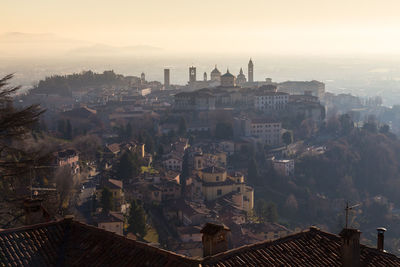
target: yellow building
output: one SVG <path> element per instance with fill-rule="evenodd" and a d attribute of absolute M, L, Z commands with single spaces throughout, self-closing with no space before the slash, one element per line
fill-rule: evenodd
<path fill-rule="evenodd" d="M 199 174 L 202 181 L 202 193 L 206 201 L 212 201 L 216 199 L 224 196 L 230 193 L 235 192 L 239 193 L 242 197 L 242 201 L 238 202 L 243 210 L 249 211 L 253 209 L 254 205 L 254 191 L 251 187 L 246 185 L 242 174 L 237 172 L 229 176 L 224 168 L 214 167 L 209 167 L 201 170 Z"/>
<path fill-rule="evenodd" d="M 108 188 L 109 190 L 112 194 L 114 204 L 113 209 L 113 211 L 121 211 L 121 208 L 124 203 L 123 184 L 121 180 L 111 179 L 107 179 L 99 190 L 97 190 L 96 195 L 97 199 L 100 199 L 101 197 L 102 192 L 103 188 Z"/>

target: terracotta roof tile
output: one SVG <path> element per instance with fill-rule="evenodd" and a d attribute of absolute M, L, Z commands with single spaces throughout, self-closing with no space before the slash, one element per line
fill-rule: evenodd
<path fill-rule="evenodd" d="M 245 246 L 201 259 L 193 259 L 180 255 L 111 233 L 101 229 L 70 220 L 66 219 L 52 222 L 14 229 L 0 231 L 0 266 L 21 266 L 25 265 L 36 266 L 178 266 L 300 266 L 341 266 L 341 238 L 337 235 L 321 231 L 315 228 L 279 239 Z M 394 255 L 361 245 L 360 266 L 400 266 L 400 259 Z M 217 226 L 211 225 L 208 230 L 212 230 Z M 221 225 L 218 229 L 225 228 Z"/>
<path fill-rule="evenodd" d="M 187 258 L 183 256 L 147 245 L 147 244 L 125 238 L 98 228 L 73 221 L 63 220 L 16 229 L 12 229 L 0 231 L 0 266 L 20 266 L 24 265 L 37 266 L 139 266 L 199 266 L 199 261 Z"/>
<path fill-rule="evenodd" d="M 204 258 L 202 262 L 202 266 L 276 266 L 342 266 L 340 249 L 341 247 L 341 241 L 340 236 L 318 230 L 314 228 L 310 228 L 310 230 L 295 234 L 273 241 L 269 241 L 245 246 L 212 256 Z M 361 266 L 400 266 L 400 258 L 388 253 L 381 252 L 376 249 L 360 245 L 361 254 L 360 256 Z"/>

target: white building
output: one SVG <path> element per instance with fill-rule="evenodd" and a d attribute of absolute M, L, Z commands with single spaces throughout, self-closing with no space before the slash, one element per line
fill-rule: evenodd
<path fill-rule="evenodd" d="M 183 159 L 176 155 L 171 153 L 171 154 L 167 156 L 167 158 L 162 161 L 162 166 L 167 170 L 182 171 L 182 169 Z"/>
<path fill-rule="evenodd" d="M 287 159 L 285 160 L 273 160 L 273 167 L 274 169 L 279 175 L 284 176 L 292 176 L 294 173 L 294 161 L 293 159 L 287 160 Z"/>
<path fill-rule="evenodd" d="M 263 92 L 259 92 L 255 94 L 254 101 L 254 106 L 256 110 L 268 111 L 273 110 L 282 110 L 286 108 L 287 104 L 289 101 L 289 94 L 282 92 L 265 91 Z"/>
<path fill-rule="evenodd" d="M 108 214 L 104 214 L 104 213 L 99 214 L 94 217 L 94 222 L 98 225 L 96 226 L 107 231 L 115 233 L 121 236 L 123 236 L 123 229 L 124 217 L 122 213 L 116 212 L 109 212 Z"/>
<path fill-rule="evenodd" d="M 246 136 L 253 136 L 263 139 L 266 145 L 275 146 L 280 145 L 282 141 L 281 138 L 281 131 L 282 129 L 281 122 L 276 122 L 267 120 L 259 119 L 253 119 L 248 126 L 246 130 Z"/>

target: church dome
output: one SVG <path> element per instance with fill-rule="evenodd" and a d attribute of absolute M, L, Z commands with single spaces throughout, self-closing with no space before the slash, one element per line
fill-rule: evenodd
<path fill-rule="evenodd" d="M 228 69 L 227 72 L 223 75 L 220 77 L 234 77 L 234 75 L 232 75 L 229 71 Z"/>
<path fill-rule="evenodd" d="M 217 69 L 217 66 L 215 66 L 215 67 L 211 72 L 211 74 L 219 74 L 220 76 L 221 72 Z"/>

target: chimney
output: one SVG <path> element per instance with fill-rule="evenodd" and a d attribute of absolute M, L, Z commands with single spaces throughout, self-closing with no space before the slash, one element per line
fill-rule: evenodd
<path fill-rule="evenodd" d="M 377 248 L 378 250 L 383 252 L 384 250 L 384 233 L 386 230 L 385 228 L 381 227 L 379 228 L 377 228 Z"/>
<path fill-rule="evenodd" d="M 204 235 L 202 236 L 203 250 L 203 257 L 214 255 L 228 250 L 230 241 L 230 229 L 226 226 L 222 224 L 207 223 L 200 232 Z"/>
<path fill-rule="evenodd" d="M 41 223 L 46 222 L 50 220 L 50 217 L 48 213 L 42 206 L 42 199 L 26 199 L 24 202 L 25 221 L 25 225 L 29 225 Z"/>
<path fill-rule="evenodd" d="M 341 236 L 341 243 L 342 241 L 341 251 L 342 263 L 344 267 L 359 267 L 360 265 L 360 236 L 361 232 L 359 230 L 355 229 L 344 228 L 339 235 Z"/>

